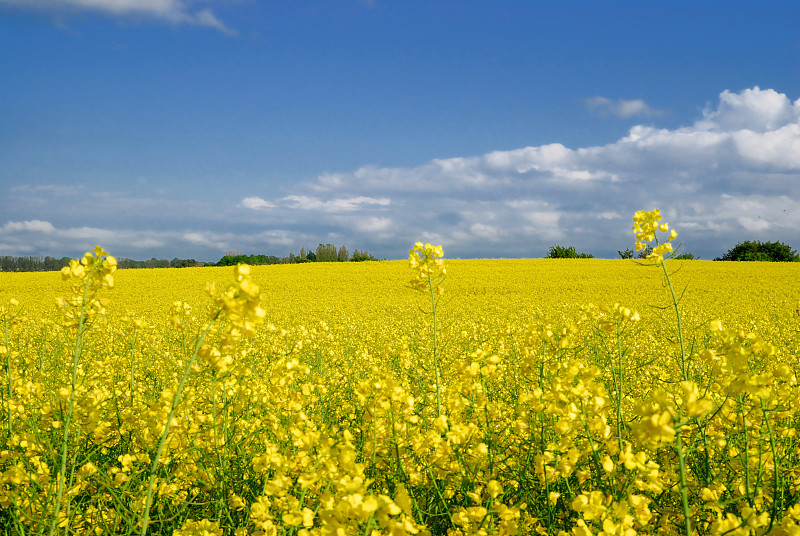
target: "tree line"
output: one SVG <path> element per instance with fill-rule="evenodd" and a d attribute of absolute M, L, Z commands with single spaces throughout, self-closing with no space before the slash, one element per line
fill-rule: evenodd
<path fill-rule="evenodd" d="M 721 256 L 714 259 L 714 261 L 756 261 L 779 262 L 800 262 L 800 256 L 790 245 L 777 241 L 773 242 L 745 241 L 738 244 Z M 578 252 L 574 246 L 567 246 L 554 245 L 549 248 L 546 258 L 594 258 L 592 254 Z M 632 249 L 619 250 L 618 254 L 621 259 L 646 258 L 652 251 L 652 247 L 648 246 L 637 253 Z M 676 254 L 672 258 L 680 260 L 694 260 L 700 258 L 689 252 Z"/>
<path fill-rule="evenodd" d="M 338 247 L 332 244 L 320 244 L 314 251 L 302 248 L 297 256 L 291 251 L 288 256 L 280 257 L 272 255 L 254 254 L 244 254 L 230 250 L 217 262 L 204 263 L 191 259 L 174 258 L 170 260 L 153 258 L 142 261 L 125 258 L 118 258 L 118 267 L 122 269 L 149 268 L 176 268 L 206 266 L 232 266 L 238 264 L 262 265 L 281 264 L 295 264 L 311 262 L 352 262 L 373 261 L 378 260 L 366 250 L 355 249 L 351 256 L 345 245 Z M 745 241 L 737 244 L 714 261 L 749 261 L 800 262 L 800 256 L 790 245 L 780 242 Z M 0 272 L 30 272 L 57 271 L 70 262 L 70 257 L 57 258 L 49 256 L 0 256 Z M 580 252 L 573 246 L 552 245 L 549 249 L 546 258 L 595 258 L 592 254 Z M 644 258 L 652 251 L 649 247 L 637 253 L 629 248 L 617 252 L 621 259 Z M 675 259 L 689 260 L 700 259 L 691 253 L 682 253 L 674 255 Z"/>
<path fill-rule="evenodd" d="M 117 258 L 118 268 L 123 269 L 164 268 L 177 268 L 207 266 L 233 266 L 239 264 L 261 265 L 302 263 L 309 262 L 352 262 L 373 261 L 378 260 L 366 250 L 355 249 L 351 256 L 345 245 L 338 247 L 332 244 L 321 244 L 313 251 L 302 248 L 297 256 L 291 251 L 288 256 L 279 257 L 274 255 L 254 254 L 245 254 L 234 251 L 229 251 L 217 262 L 200 262 L 194 259 L 173 258 L 172 260 L 152 258 L 148 260 L 135 260 L 127 258 Z M 0 272 L 26 272 L 57 271 L 69 264 L 70 257 L 56 258 L 52 257 L 28 256 L 19 257 L 9 256 L 1 256 L 0 261 Z"/>
<path fill-rule="evenodd" d="M 7 272 L 26 272 L 49 271 L 57 271 L 69 263 L 70 257 L 55 258 L 50 256 L 40 257 L 42 256 L 22 256 L 18 257 L 12 256 L 0 256 L 0 271 Z"/>
<path fill-rule="evenodd" d="M 291 252 L 285 257 L 280 257 L 269 255 L 248 255 L 233 251 L 226 253 L 215 266 L 232 266 L 240 263 L 254 265 L 285 264 L 295 264 L 313 262 L 354 262 L 373 261 L 378 260 L 366 250 L 355 249 L 351 256 L 347 248 L 343 245 L 337 248 L 334 244 L 319 244 L 316 250 L 301 248 L 298 256 Z"/>

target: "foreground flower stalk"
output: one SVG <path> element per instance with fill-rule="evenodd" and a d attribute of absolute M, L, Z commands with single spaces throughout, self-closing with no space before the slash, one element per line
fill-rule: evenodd
<path fill-rule="evenodd" d="M 146 535 L 150 521 L 150 513 L 159 465 L 180 400 L 198 356 L 202 354 L 219 353 L 205 344 L 205 339 L 214 326 L 220 321 L 226 320 L 221 338 L 223 351 L 232 352 L 237 341 L 244 335 L 254 335 L 256 329 L 264 320 L 266 313 L 259 305 L 260 297 L 260 288 L 250 279 L 250 266 L 240 264 L 234 269 L 235 281 L 220 296 L 216 297 L 216 307 L 212 308 L 209 320 L 196 341 L 191 355 L 185 367 L 178 386 L 173 396 L 170 408 L 151 468 L 144 509 L 140 523 L 141 527 L 140 536 Z M 184 303 L 177 302 L 173 310 L 173 325 L 183 328 L 183 315 L 187 309 Z M 215 288 L 211 286 L 208 290 L 212 294 Z"/>
<path fill-rule="evenodd" d="M 442 295 L 444 291 L 442 284 L 446 276 L 446 270 L 443 259 L 443 250 L 441 245 L 433 246 L 429 243 L 416 242 L 409 252 L 409 265 L 416 272 L 411 281 L 412 288 L 428 293 L 430 297 L 433 320 L 433 361 L 435 373 L 437 404 L 437 418 L 442 417 L 441 384 L 441 375 L 438 361 L 437 344 L 437 309 L 438 297 Z"/>
<path fill-rule="evenodd" d="M 683 382 L 689 382 L 682 321 L 678 301 L 665 261 L 664 256 L 674 254 L 671 241 L 679 235 L 675 229 L 670 229 L 667 222 L 659 223 L 663 218 L 658 208 L 650 212 L 642 211 L 637 211 L 633 218 L 634 224 L 633 229 L 637 239 L 635 247 L 638 252 L 646 248 L 646 242 L 654 242 L 655 246 L 646 258 L 657 263 L 661 266 L 669 288 L 673 306 L 676 316 L 680 348 L 680 363 Z M 680 481 L 679 488 L 684 519 L 684 526 L 685 536 L 692 536 L 691 516 L 688 501 L 685 454 L 681 430 L 688 422 L 675 423 L 675 449 L 678 457 Z M 658 237 L 658 232 L 669 233 L 662 243 Z"/>
<path fill-rule="evenodd" d="M 71 281 L 73 288 L 72 299 L 59 301 L 59 305 L 67 308 L 67 324 L 77 328 L 76 340 L 71 367 L 71 380 L 68 403 L 63 425 L 63 436 L 60 457 L 60 469 L 58 474 L 56 498 L 49 534 L 51 536 L 56 533 L 61 517 L 61 512 L 67 468 L 67 453 L 75 407 L 75 397 L 79 363 L 82 353 L 85 333 L 91 322 L 105 312 L 102 302 L 96 297 L 101 288 L 113 288 L 114 283 L 113 274 L 117 267 L 117 260 L 97 245 L 91 252 L 87 252 L 83 258 L 71 260 L 69 264 L 62 269 L 62 278 Z"/>

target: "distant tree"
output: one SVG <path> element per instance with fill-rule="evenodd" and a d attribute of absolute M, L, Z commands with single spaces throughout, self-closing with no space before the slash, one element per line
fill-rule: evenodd
<path fill-rule="evenodd" d="M 314 252 L 310 251 L 308 251 L 306 255 L 306 259 L 310 262 L 316 262 L 317 258 L 316 254 Z"/>
<path fill-rule="evenodd" d="M 352 256 L 351 261 L 355 262 L 372 261 L 376 260 L 367 250 L 363 250 L 363 251 L 356 249 Z"/>
<path fill-rule="evenodd" d="M 138 261 L 128 258 L 122 257 L 117 259 L 118 263 L 118 269 L 130 269 L 143 268 L 144 264 L 143 261 Z"/>
<path fill-rule="evenodd" d="M 734 261 L 758 261 L 781 262 L 800 262 L 800 257 L 796 251 L 792 249 L 790 245 L 779 242 L 744 241 L 738 244 L 729 250 L 723 255 L 713 260 Z"/>
<path fill-rule="evenodd" d="M 316 262 L 336 262 L 338 259 L 337 249 L 335 245 L 329 243 L 324 245 L 319 243 L 316 253 Z"/>
<path fill-rule="evenodd" d="M 165 259 L 160 259 L 152 258 L 144 262 L 145 268 L 160 268 L 169 267 L 170 265 L 169 261 Z"/>
<path fill-rule="evenodd" d="M 639 259 L 644 259 L 649 255 L 651 254 L 653 250 L 651 246 L 647 245 L 644 249 L 640 250 L 636 257 Z"/>
<path fill-rule="evenodd" d="M 696 257 L 693 253 L 687 252 L 688 253 L 684 253 L 673 256 L 672 258 L 678 260 L 699 260 L 699 257 Z"/>
<path fill-rule="evenodd" d="M 305 259 L 306 257 L 306 252 L 305 248 L 302 248 L 302 246 L 299 254 L 299 258 Z"/>
<path fill-rule="evenodd" d="M 557 245 L 554 245 L 549 248 L 548 254 L 546 258 L 593 258 L 593 255 L 585 253 L 578 253 L 574 246 L 565 247 Z"/>
<path fill-rule="evenodd" d="M 339 249 L 337 255 L 337 260 L 340 262 L 345 262 L 349 261 L 349 253 L 347 249 L 343 244 Z"/>
<path fill-rule="evenodd" d="M 176 268 L 191 267 L 195 266 L 199 264 L 195 259 L 186 259 L 174 258 L 169 263 L 170 267 Z"/>
<path fill-rule="evenodd" d="M 618 251 L 618 253 L 621 259 L 632 259 L 634 255 L 635 251 L 630 248 L 626 248 L 626 250 L 622 251 Z"/>

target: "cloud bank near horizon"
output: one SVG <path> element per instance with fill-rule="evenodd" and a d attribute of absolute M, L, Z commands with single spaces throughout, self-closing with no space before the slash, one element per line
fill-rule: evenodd
<path fill-rule="evenodd" d="M 667 221 L 678 230 L 685 249 L 705 259 L 714 258 L 742 240 L 779 240 L 800 248 L 800 102 L 772 89 L 751 88 L 737 93 L 723 90 L 716 105 L 707 107 L 692 125 L 672 130 L 645 125 L 634 125 L 627 135 L 607 145 L 571 149 L 559 143 L 490 152 L 479 156 L 444 158 L 406 169 L 366 166 L 347 173 L 326 173 L 307 183 L 289 185 L 281 192 L 242 191 L 239 203 L 223 207 L 204 201 L 128 199 L 106 195 L 107 213 L 117 215 L 115 228 L 62 226 L 44 214 L 60 214 L 55 204 L 69 200 L 78 211 L 88 194 L 77 189 L 15 188 L 10 194 L 31 219 L 15 219 L 0 226 L 0 254 L 60 254 L 67 245 L 73 253 L 100 243 L 111 252 L 124 250 L 127 257 L 174 256 L 215 260 L 226 250 L 283 255 L 327 242 L 368 250 L 379 257 L 402 258 L 412 243 L 419 240 L 443 244 L 447 257 L 542 257 L 553 244 L 570 245 L 599 257 L 615 258 L 617 251 L 632 246 L 631 217 L 636 210 L 660 208 Z M 152 219 L 137 213 L 137 226 L 125 222 L 132 219 L 131 207 L 153 211 Z M 170 220 L 164 213 L 182 214 Z"/>

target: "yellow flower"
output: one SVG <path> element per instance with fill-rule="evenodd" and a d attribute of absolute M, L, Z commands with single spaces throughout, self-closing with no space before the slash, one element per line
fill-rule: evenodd
<path fill-rule="evenodd" d="M 411 286 L 416 289 L 424 291 L 432 290 L 439 294 L 443 293 L 443 287 L 440 286 L 446 275 L 446 270 L 443 259 L 443 250 L 441 245 L 433 246 L 429 243 L 423 244 L 417 241 L 409 252 L 409 266 L 416 272 L 411 281 Z"/>
<path fill-rule="evenodd" d="M 637 251 L 641 251 L 647 247 L 647 243 L 656 240 L 656 245 L 651 253 L 647 256 L 647 260 L 652 260 L 658 263 L 662 262 L 665 255 L 673 252 L 672 246 L 669 242 L 678 236 L 677 230 L 671 229 L 666 222 L 658 224 L 662 217 L 658 209 L 656 209 L 651 212 L 637 211 L 634 215 L 633 219 L 634 223 L 633 229 L 637 239 L 635 246 Z M 658 241 L 656 231 L 665 232 L 669 231 L 669 234 L 663 242 Z"/>

